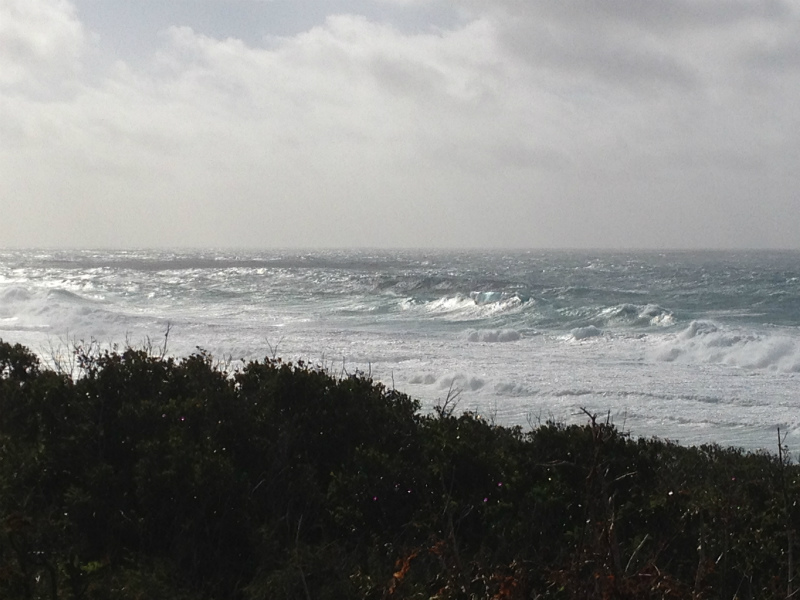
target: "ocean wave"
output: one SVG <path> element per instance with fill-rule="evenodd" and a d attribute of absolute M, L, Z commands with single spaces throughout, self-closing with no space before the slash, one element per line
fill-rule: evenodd
<path fill-rule="evenodd" d="M 450 277 L 438 276 L 406 276 L 402 277 L 380 276 L 377 280 L 373 281 L 372 289 L 376 292 L 398 295 L 405 295 L 409 294 L 422 295 L 430 293 L 446 293 L 452 291 L 458 287 L 459 282 Z"/>
<path fill-rule="evenodd" d="M 33 289 L 17 286 L 0 290 L 0 319 L 2 319 L 2 329 L 6 331 L 34 331 L 51 332 L 57 335 L 72 333 L 94 337 L 111 333 L 124 337 L 135 317 L 120 311 L 120 307 L 96 298 L 86 297 L 64 288 L 45 288 Z"/>
<path fill-rule="evenodd" d="M 429 372 L 423 372 L 412 376 L 409 380 L 410 384 L 434 386 L 441 390 L 465 391 L 477 391 L 483 388 L 486 384 L 486 379 L 462 372 L 448 373 L 444 375 L 437 376 Z"/>
<path fill-rule="evenodd" d="M 519 331 L 512 329 L 506 329 L 496 330 L 467 330 L 466 335 L 467 341 L 472 342 L 498 343 L 518 341 L 523 337 Z"/>
<path fill-rule="evenodd" d="M 406 306 L 406 300 L 389 302 L 377 300 L 370 301 L 365 299 L 364 301 L 357 301 L 332 309 L 333 313 L 347 316 L 348 315 L 356 316 L 361 315 L 384 315 L 392 313 L 398 309 L 403 310 Z"/>
<path fill-rule="evenodd" d="M 638 305 L 625 303 L 602 309 L 597 317 L 597 326 L 618 324 L 632 326 L 668 327 L 675 324 L 675 318 L 672 312 L 655 304 Z"/>
<path fill-rule="evenodd" d="M 475 320 L 494 317 L 499 315 L 515 313 L 523 310 L 529 301 L 516 294 L 509 294 L 497 292 L 474 292 L 469 295 L 460 294 L 445 296 L 423 303 L 424 310 L 431 316 L 437 316 L 451 320 Z"/>
<path fill-rule="evenodd" d="M 535 396 L 539 393 L 539 389 L 533 389 L 528 386 L 515 381 L 507 380 L 495 382 L 493 389 L 497 395 L 512 397 L 531 397 Z"/>
<path fill-rule="evenodd" d="M 472 291 L 469 295 L 476 305 L 488 305 L 502 303 L 518 305 L 526 302 L 530 299 L 516 292 L 494 291 Z"/>
<path fill-rule="evenodd" d="M 13 286 L 8 288 L 0 290 L 0 308 L 11 304 L 29 302 L 32 296 L 31 292 L 26 288 L 18 286 Z"/>
<path fill-rule="evenodd" d="M 592 325 L 585 327 L 581 327 L 572 329 L 569 335 L 569 338 L 576 341 L 579 341 L 596 337 L 599 337 L 603 335 L 603 331 L 594 325 Z"/>
<path fill-rule="evenodd" d="M 774 331 L 750 331 L 730 329 L 709 321 L 698 320 L 692 322 L 683 330 L 658 346 L 655 352 L 655 359 L 667 362 L 688 362 L 722 364 L 749 370 L 770 370 L 788 373 L 800 373 L 800 339 L 788 332 Z"/>

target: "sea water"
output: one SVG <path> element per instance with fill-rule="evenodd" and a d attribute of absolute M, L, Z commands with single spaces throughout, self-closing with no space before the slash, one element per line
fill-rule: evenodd
<path fill-rule="evenodd" d="M 48 362 L 78 341 L 112 345 L 167 344 L 169 353 L 182 357 L 202 349 L 231 364 L 272 355 L 319 364 L 338 374 L 362 372 L 421 401 L 424 411 L 446 401 L 503 425 L 535 426 L 546 421 L 585 422 L 589 412 L 635 436 L 656 436 L 690 444 L 713 443 L 776 451 L 779 427 L 792 451 L 800 447 L 800 252 L 373 251 L 178 251 L 0 250 L 0 339 L 25 344 Z"/>

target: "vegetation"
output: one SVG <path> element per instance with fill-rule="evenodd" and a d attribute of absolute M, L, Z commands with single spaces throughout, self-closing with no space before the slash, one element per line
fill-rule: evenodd
<path fill-rule="evenodd" d="M 75 350 L 76 374 L 45 368 L 27 348 L 0 342 L 0 597 L 7 599 L 147 599 L 538 598 L 775 598 L 792 596 L 800 471 L 780 454 L 755 454 L 713 445 L 692 448 L 654 439 L 633 439 L 588 414 L 586 426 L 543 425 L 531 431 L 497 426 L 473 414 L 456 415 L 449 405 L 423 416 L 417 402 L 362 375 L 334 377 L 320 368 L 268 359 L 230 370 L 202 352 L 180 360 L 130 348 L 122 351 Z"/>

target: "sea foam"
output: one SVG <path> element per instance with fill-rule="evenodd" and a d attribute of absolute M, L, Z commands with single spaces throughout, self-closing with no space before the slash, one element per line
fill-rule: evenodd
<path fill-rule="evenodd" d="M 593 325 L 582 327 L 572 329 L 569 336 L 572 340 L 579 341 L 602 336 L 604 331 Z"/>
<path fill-rule="evenodd" d="M 467 341 L 472 342 L 497 343 L 518 341 L 523 337 L 519 332 L 513 329 L 504 329 L 500 330 L 468 330 L 466 334 Z"/>
<path fill-rule="evenodd" d="M 791 337 L 787 335 L 766 330 L 760 332 L 735 330 L 707 321 L 693 321 L 683 331 L 667 339 L 656 348 L 655 355 L 658 360 L 670 362 L 676 361 L 702 363 L 717 363 L 750 370 L 763 369 L 789 373 L 800 372 L 800 337 Z"/>

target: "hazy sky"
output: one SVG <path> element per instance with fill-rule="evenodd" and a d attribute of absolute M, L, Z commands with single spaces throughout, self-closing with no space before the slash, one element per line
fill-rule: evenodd
<path fill-rule="evenodd" d="M 0 246 L 31 246 L 468 247 L 800 247 L 800 2 L 790 0 L 0 0 Z"/>

